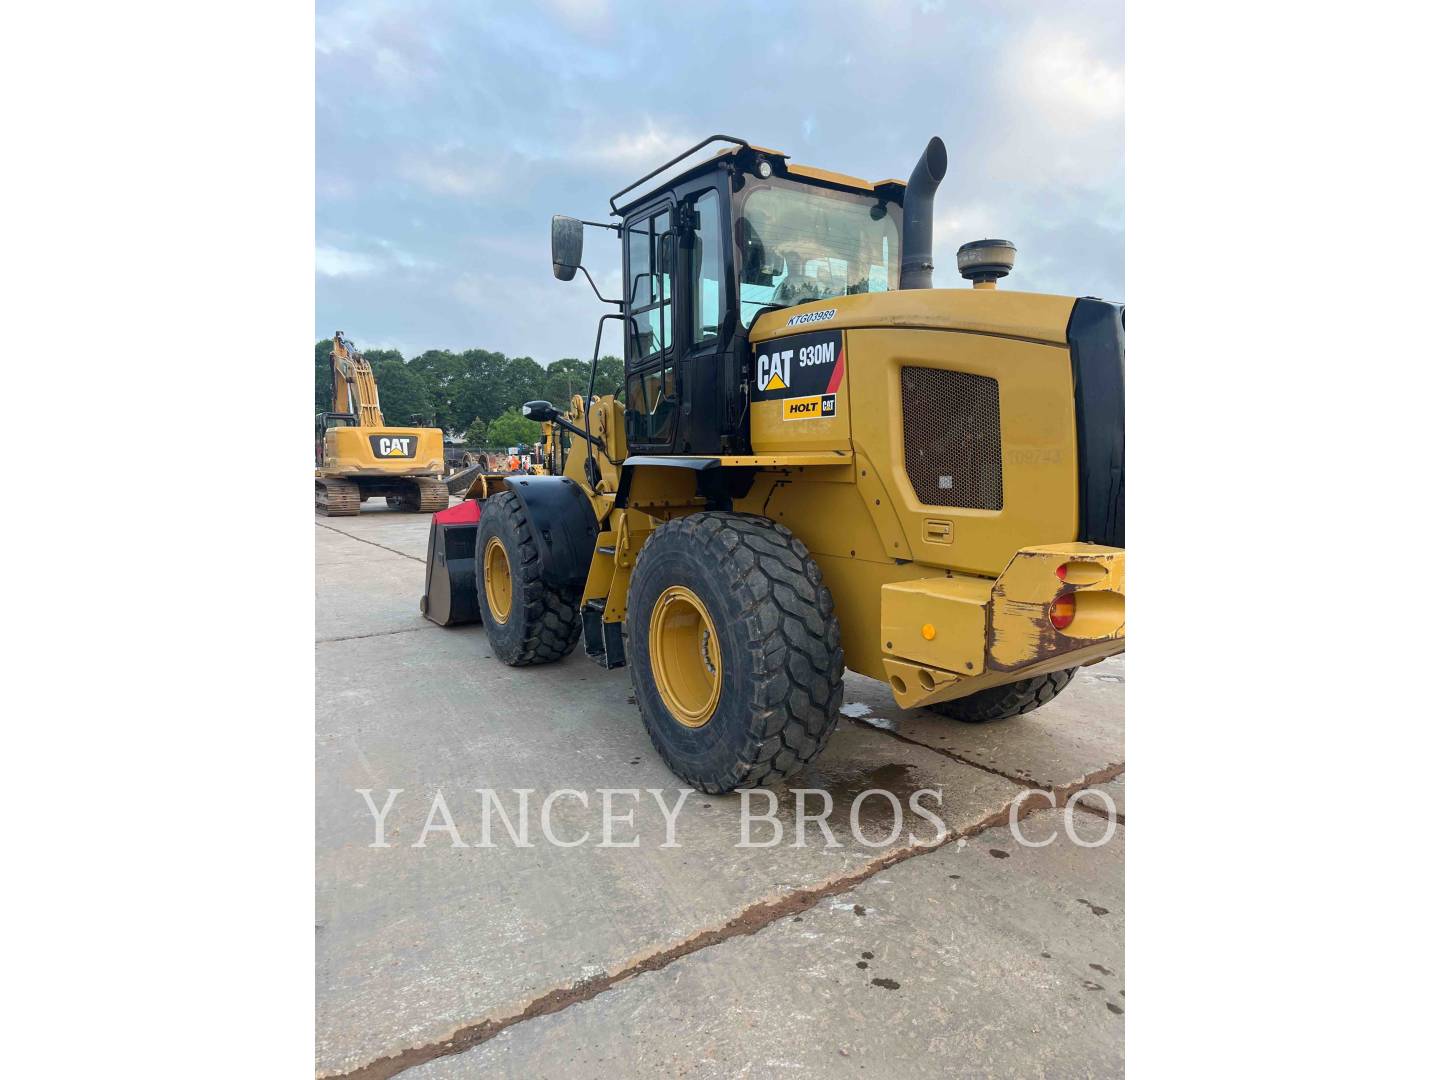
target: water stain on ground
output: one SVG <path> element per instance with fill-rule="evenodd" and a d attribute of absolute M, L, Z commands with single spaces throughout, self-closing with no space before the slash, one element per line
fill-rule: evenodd
<path fill-rule="evenodd" d="M 776 816 L 787 815 L 791 826 L 795 821 L 797 789 L 828 791 L 833 801 L 824 822 L 839 838 L 843 830 L 849 831 L 855 802 L 866 792 L 882 791 L 892 794 L 901 808 L 902 829 L 927 837 L 934 834 L 934 825 L 912 812 L 910 802 L 912 795 L 921 790 L 939 790 L 942 797 L 926 796 L 920 804 L 934 813 L 943 808 L 943 788 L 918 772 L 913 764 L 889 763 L 866 767 L 813 765 L 775 791 L 780 801 Z M 893 829 L 896 816 L 894 803 L 884 795 L 872 794 L 858 803 L 857 820 L 867 840 L 877 843 L 885 839 Z M 803 797 L 806 815 L 817 815 L 824 802 L 819 795 L 808 794 Z M 807 823 L 807 829 L 818 833 L 813 817 Z"/>
<path fill-rule="evenodd" d="M 1103 916 L 1109 913 L 1109 909 L 1094 904 L 1086 899 L 1077 899 L 1077 902 L 1082 904 L 1089 908 L 1094 915 L 1098 916 Z"/>

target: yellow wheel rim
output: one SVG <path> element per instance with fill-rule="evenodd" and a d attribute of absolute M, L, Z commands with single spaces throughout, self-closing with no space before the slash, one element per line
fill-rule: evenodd
<path fill-rule="evenodd" d="M 666 589 L 658 599 L 651 616 L 648 639 L 650 659 L 656 685 L 667 709 L 684 727 L 699 728 L 705 726 L 713 716 L 720 698 L 723 673 L 720 646 L 714 623 L 706 607 L 696 594 L 686 587 L 677 585 Z"/>
<path fill-rule="evenodd" d="M 491 613 L 501 625 L 508 620 L 512 602 L 512 582 L 508 557 L 502 541 L 497 537 L 492 537 L 486 545 L 484 561 L 484 579 L 486 596 Z"/>

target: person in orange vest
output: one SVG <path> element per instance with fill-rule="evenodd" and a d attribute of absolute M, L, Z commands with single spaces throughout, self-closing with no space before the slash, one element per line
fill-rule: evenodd
<path fill-rule="evenodd" d="M 520 471 L 520 464 L 518 456 L 512 454 L 509 459 L 509 471 L 515 473 Z"/>

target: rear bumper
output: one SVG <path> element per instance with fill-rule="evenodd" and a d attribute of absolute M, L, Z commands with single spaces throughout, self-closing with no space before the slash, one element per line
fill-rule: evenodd
<path fill-rule="evenodd" d="M 1094 662 L 1124 650 L 1124 550 L 1091 544 L 1069 543 L 1018 550 L 998 579 L 954 575 L 895 583 L 882 587 L 881 622 L 884 667 L 898 705 L 909 708 L 955 699 L 992 686 Z M 1061 631 L 1050 620 L 1050 605 L 1063 594 L 1074 594 L 1075 620 Z"/>

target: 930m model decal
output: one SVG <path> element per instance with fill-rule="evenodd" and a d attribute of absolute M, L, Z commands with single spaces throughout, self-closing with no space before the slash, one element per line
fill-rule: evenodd
<path fill-rule="evenodd" d="M 782 338 L 758 344 L 755 348 L 754 378 L 750 389 L 752 401 L 836 393 L 844 372 L 843 336 L 838 330 Z"/>

